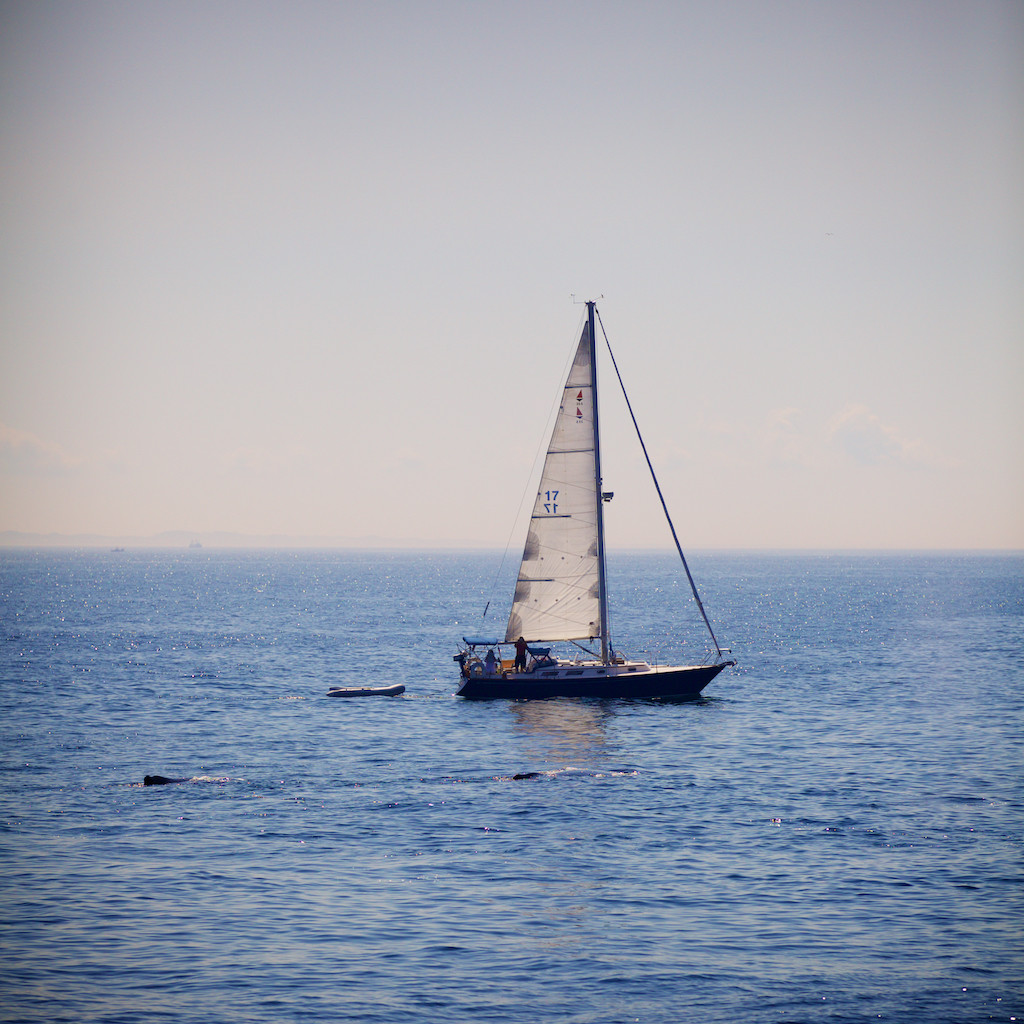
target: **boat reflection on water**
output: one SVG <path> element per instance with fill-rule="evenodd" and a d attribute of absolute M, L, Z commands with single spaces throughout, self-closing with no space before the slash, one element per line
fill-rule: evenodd
<path fill-rule="evenodd" d="M 509 705 L 514 730 L 523 740 L 522 752 L 529 769 L 508 778 L 519 780 L 514 784 L 541 788 L 522 793 L 523 800 L 540 809 L 547 842 L 560 852 L 541 870 L 530 870 L 518 879 L 517 911 L 522 917 L 520 932 L 528 936 L 532 951 L 555 957 L 578 956 L 600 943 L 607 918 L 602 909 L 614 886 L 608 876 L 577 868 L 576 855 L 586 858 L 593 842 L 593 823 L 587 814 L 578 785 L 604 785 L 618 777 L 626 781 L 637 773 L 631 766 L 610 769 L 608 725 L 615 712 L 607 702 L 585 702 L 570 698 L 539 701 L 517 701 Z M 555 806 L 569 813 L 547 814 L 544 809 Z M 562 782 L 569 783 L 568 791 L 563 789 Z"/>
<path fill-rule="evenodd" d="M 516 701 L 509 706 L 516 731 L 528 735 L 534 744 L 534 749 L 527 751 L 535 765 L 544 763 L 585 768 L 599 755 L 603 758 L 607 751 L 606 725 L 613 712 L 605 703 L 587 703 L 568 698 L 539 701 Z"/>

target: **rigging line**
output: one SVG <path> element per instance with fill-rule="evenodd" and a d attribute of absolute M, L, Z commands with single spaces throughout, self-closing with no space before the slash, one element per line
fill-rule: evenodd
<path fill-rule="evenodd" d="M 636 432 L 674 541 L 689 582 L 695 600 L 720 659 L 722 656 L 722 651 L 705 610 L 681 546 L 665 500 L 644 442 L 618 367 L 599 313 L 595 308 L 597 318 L 631 418 Z"/>

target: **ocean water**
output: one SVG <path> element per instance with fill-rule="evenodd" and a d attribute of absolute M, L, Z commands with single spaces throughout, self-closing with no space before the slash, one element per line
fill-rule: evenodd
<path fill-rule="evenodd" d="M 739 661 L 693 703 L 551 701 L 476 703 L 453 698 L 455 639 L 478 628 L 499 558 L 462 552 L 0 551 L 0 1020 L 26 1022 L 634 1022 L 971 1022 L 1024 1020 L 1024 739 L 1024 555 L 696 553 L 690 560 L 720 639 Z M 620 647 L 667 659 L 703 653 L 676 638 L 677 619 L 692 613 L 673 557 L 644 553 L 612 560 L 612 604 Z M 327 699 L 329 685 L 405 682 L 400 698 Z M 143 788 L 147 773 L 189 780 Z"/>

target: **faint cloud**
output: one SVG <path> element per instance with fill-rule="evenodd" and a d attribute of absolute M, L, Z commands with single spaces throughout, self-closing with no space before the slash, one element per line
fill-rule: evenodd
<path fill-rule="evenodd" d="M 802 410 L 790 406 L 771 411 L 767 418 L 764 437 L 769 453 L 778 460 L 804 465 L 812 461 L 807 435 L 801 423 L 803 415 Z"/>
<path fill-rule="evenodd" d="M 398 469 L 400 473 L 407 474 L 418 474 L 423 472 L 424 468 L 423 460 L 409 458 L 398 461 Z"/>
<path fill-rule="evenodd" d="M 76 468 L 80 462 L 55 443 L 47 441 L 31 433 L 19 430 L 0 422 L 0 472 L 11 475 L 26 476 L 57 476 L 66 474 Z"/>
<path fill-rule="evenodd" d="M 791 406 L 770 411 L 762 429 L 761 440 L 767 455 L 778 462 L 820 470 L 832 461 L 829 453 L 838 452 L 851 462 L 861 466 L 900 466 L 908 468 L 952 468 L 956 463 L 932 451 L 924 442 L 904 435 L 894 427 L 886 423 L 867 406 L 853 403 L 847 405 L 826 424 L 814 417 L 809 423 L 804 410 Z"/>
<path fill-rule="evenodd" d="M 274 475 L 308 467 L 311 461 L 310 454 L 305 448 L 295 445 L 273 445 L 264 447 L 248 446 L 237 447 L 225 453 L 221 459 L 226 470 L 244 476 L 255 476 Z"/>
<path fill-rule="evenodd" d="M 849 457 L 853 462 L 866 466 L 893 464 L 911 467 L 936 467 L 950 463 L 931 453 L 923 442 L 903 436 L 897 429 L 885 423 L 865 405 L 849 404 L 831 422 L 829 430 L 829 443 Z"/>

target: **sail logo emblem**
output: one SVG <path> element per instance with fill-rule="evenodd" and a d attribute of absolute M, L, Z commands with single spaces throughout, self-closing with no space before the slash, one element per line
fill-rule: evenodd
<path fill-rule="evenodd" d="M 581 407 L 583 399 L 583 393 L 580 389 L 576 398 L 577 404 L 577 408 L 576 412 L 577 422 L 580 422 L 583 418 L 582 408 Z"/>
<path fill-rule="evenodd" d="M 552 515 L 557 514 L 557 499 L 559 492 L 558 490 L 549 490 L 545 492 L 546 501 L 542 504 L 545 512 Z"/>

